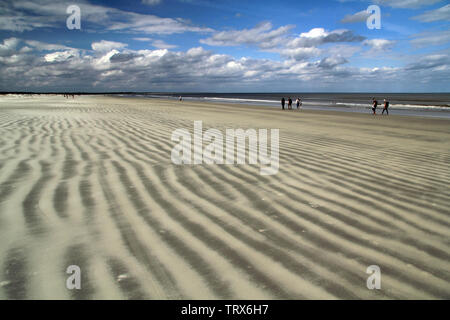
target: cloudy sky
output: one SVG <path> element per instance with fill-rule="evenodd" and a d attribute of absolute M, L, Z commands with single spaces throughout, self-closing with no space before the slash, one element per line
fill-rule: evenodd
<path fill-rule="evenodd" d="M 317 92 L 450 92 L 450 3 L 446 0 L 277 0 L 86 0 L 69 2 L 56 0 L 1 0 L 0 5 L 0 91 L 64 91 L 69 90 L 93 92 L 108 91 L 148 91 L 268 92 L 287 91 Z M 366 24 L 368 16 L 366 10 L 371 4 L 381 7 L 381 29 L 369 29 Z M 81 30 L 67 28 L 69 5 L 77 5 L 81 12 Z"/>

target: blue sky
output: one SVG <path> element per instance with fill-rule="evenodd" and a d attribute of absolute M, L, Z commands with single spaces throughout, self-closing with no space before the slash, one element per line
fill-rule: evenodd
<path fill-rule="evenodd" d="M 206 0 L 163 0 L 93 1 L 8 0 L 0 2 L 0 91 L 26 90 L 41 91 L 176 91 L 265 92 L 269 91 L 420 92 L 450 92 L 450 4 L 443 0 L 371 0 L 262 1 L 239 0 L 218 1 Z M 66 25 L 68 5 L 78 5 L 81 11 L 81 30 L 69 30 Z M 368 5 L 378 5 L 381 11 L 381 29 L 369 29 L 366 24 Z"/>

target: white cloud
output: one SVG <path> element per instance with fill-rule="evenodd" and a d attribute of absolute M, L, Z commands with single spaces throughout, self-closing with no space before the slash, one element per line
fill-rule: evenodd
<path fill-rule="evenodd" d="M 79 55 L 78 51 L 74 50 L 67 50 L 69 51 L 56 52 L 50 53 L 45 55 L 44 57 L 45 61 L 50 62 L 60 62 L 65 61 L 69 59 L 74 57 L 78 57 Z"/>
<path fill-rule="evenodd" d="M 330 56 L 340 56 L 345 58 L 348 59 L 350 58 L 362 50 L 361 46 L 350 45 L 344 44 L 338 44 L 326 49 L 326 54 Z"/>
<path fill-rule="evenodd" d="M 333 68 L 339 65 L 344 64 L 348 62 L 347 59 L 346 59 L 342 57 L 339 56 L 335 57 L 327 57 L 321 60 L 318 64 L 318 65 L 320 68 L 329 69 Z"/>
<path fill-rule="evenodd" d="M 447 68 L 450 64 L 450 56 L 447 54 L 430 54 L 432 55 L 427 55 L 420 58 L 418 60 L 411 63 L 406 66 L 406 69 L 411 70 L 423 70 L 425 69 L 431 71 L 437 69 L 435 68 L 440 68 L 443 66 L 447 66 Z"/>
<path fill-rule="evenodd" d="M 447 31 L 433 32 L 426 32 L 414 35 L 415 39 L 411 40 L 410 42 L 413 46 L 418 47 L 424 47 L 432 45 L 442 45 L 450 42 L 450 30 L 445 30 Z"/>
<path fill-rule="evenodd" d="M 0 44 L 0 56 L 8 56 L 15 52 L 17 47 L 21 40 L 16 38 L 12 37 L 3 40 L 3 44 Z"/>
<path fill-rule="evenodd" d="M 99 42 L 95 42 L 91 44 L 92 49 L 95 51 L 105 52 L 110 51 L 114 49 L 121 49 L 126 47 L 127 45 L 128 44 L 118 42 L 102 40 Z"/>
<path fill-rule="evenodd" d="M 291 25 L 282 26 L 275 30 L 270 22 L 264 22 L 251 29 L 234 30 L 218 32 L 209 38 L 200 40 L 201 43 L 213 46 L 227 46 L 250 45 L 255 45 L 261 48 L 272 48 L 279 45 L 283 39 L 283 37 L 295 26 Z"/>
<path fill-rule="evenodd" d="M 92 60 L 92 65 L 95 69 L 99 70 L 103 70 L 108 69 L 111 67 L 111 58 L 120 52 L 114 49 L 97 58 Z"/>
<path fill-rule="evenodd" d="M 379 52 L 382 51 L 386 51 L 390 50 L 395 46 L 396 42 L 396 41 L 389 40 L 385 39 L 372 39 L 368 40 L 363 41 L 363 45 L 368 46 L 370 46 L 372 50 Z"/>
<path fill-rule="evenodd" d="M 328 33 L 322 28 L 315 28 L 313 29 L 312 29 L 308 32 L 302 33 L 301 32 L 300 37 L 307 38 L 322 38 L 328 35 Z"/>
<path fill-rule="evenodd" d="M 151 45 L 156 48 L 161 49 L 172 49 L 178 47 L 177 45 L 166 43 L 165 41 L 157 39 L 154 39 L 146 37 L 138 37 L 132 39 L 136 41 L 147 42 L 151 42 Z"/>
<path fill-rule="evenodd" d="M 137 37 L 135 38 L 132 39 L 136 41 L 148 42 L 153 40 L 152 38 L 144 37 Z"/>
<path fill-rule="evenodd" d="M 25 43 L 39 51 L 48 51 L 59 50 L 63 50 L 72 49 L 64 45 L 53 44 L 49 44 L 44 42 L 33 40 L 26 40 Z"/>
<path fill-rule="evenodd" d="M 344 30 L 336 30 L 329 32 L 322 28 L 314 28 L 308 32 L 302 33 L 297 37 L 293 39 L 287 43 L 287 47 L 291 48 L 308 47 L 312 47 L 319 46 L 326 43 L 353 42 L 362 42 L 365 38 L 361 36 L 355 35 L 352 31 L 343 29 Z"/>
<path fill-rule="evenodd" d="M 294 26 L 283 26 L 275 30 L 270 22 L 264 22 L 251 29 L 234 30 L 218 32 L 209 38 L 200 40 L 201 43 L 216 46 L 226 46 L 253 45 L 264 51 L 278 53 L 284 58 L 291 59 L 297 61 L 303 61 L 320 55 L 323 51 L 317 47 L 327 43 L 362 42 L 365 38 L 354 34 L 352 31 L 343 29 L 341 30 L 327 31 L 323 28 L 314 28 L 295 37 L 290 36 L 288 33 Z"/>
<path fill-rule="evenodd" d="M 286 49 L 280 50 L 280 54 L 284 57 L 292 59 L 299 61 L 306 60 L 310 58 L 319 56 L 322 52 L 323 51 L 319 49 L 314 47 L 306 47 L 308 48 L 304 48 Z"/>
<path fill-rule="evenodd" d="M 103 30 L 126 32 L 154 34 L 168 34 L 190 32 L 198 32 L 203 33 L 212 32 L 213 30 L 209 28 L 198 27 L 181 18 L 164 18 L 148 14 L 141 14 L 97 5 L 93 5 L 83 0 L 76 2 L 80 8 L 82 13 L 82 28 L 89 24 L 90 31 Z M 15 31 L 23 32 L 33 30 L 39 28 L 61 28 L 61 21 L 65 22 L 67 18 L 66 9 L 68 3 L 51 0 L 16 0 L 14 1 L 6 1 L 0 3 L 0 30 Z"/>
<path fill-rule="evenodd" d="M 178 47 L 176 46 L 178 45 L 169 44 L 162 40 L 155 40 L 152 42 L 152 46 L 157 48 L 160 49 L 170 49 Z"/>
<path fill-rule="evenodd" d="M 448 4 L 440 8 L 434 10 L 428 11 L 418 16 L 413 17 L 412 19 L 418 20 L 422 22 L 426 22 L 445 21 L 450 21 L 450 4 Z"/>
<path fill-rule="evenodd" d="M 0 13 L 0 30 L 4 30 L 16 32 L 21 32 L 33 30 L 37 28 L 51 27 L 53 25 L 38 18 L 26 16 L 6 16 Z"/>
<path fill-rule="evenodd" d="M 341 23 L 354 23 L 363 22 L 367 21 L 367 20 L 370 15 L 366 10 L 364 10 L 351 15 L 346 15 L 341 21 Z"/>
<path fill-rule="evenodd" d="M 179 18 L 175 19 L 171 18 L 163 18 L 153 15 L 148 15 L 121 11 L 120 13 L 122 17 L 120 20 L 115 19 L 111 19 L 114 15 L 108 19 L 108 23 L 97 21 L 97 23 L 103 26 L 110 31 L 133 32 L 151 34 L 170 34 L 190 32 L 205 33 L 213 32 L 213 29 L 209 28 L 193 26 L 185 20 Z"/>
<path fill-rule="evenodd" d="M 209 52 L 207 51 L 202 47 L 195 47 L 197 48 L 192 48 L 188 50 L 186 54 L 189 56 L 195 57 L 199 57 L 207 55 L 209 55 Z"/>

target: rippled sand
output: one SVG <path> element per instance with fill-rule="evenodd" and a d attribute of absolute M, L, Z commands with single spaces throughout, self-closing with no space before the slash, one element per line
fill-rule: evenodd
<path fill-rule="evenodd" d="M 361 299 L 450 298 L 450 120 L 309 111 L 285 111 L 254 107 L 121 98 L 41 96 L 41 97 L 0 97 L 0 299 Z M 173 129 L 185 128 L 193 132 L 193 120 L 202 120 L 204 128 L 280 128 L 280 170 L 276 176 L 260 176 L 258 166 L 219 165 L 175 166 L 170 157 L 174 142 L 170 140 Z M 66 267 L 77 264 L 82 270 L 82 290 L 67 290 Z M 370 265 L 381 266 L 381 290 L 368 290 L 366 268 Z"/>

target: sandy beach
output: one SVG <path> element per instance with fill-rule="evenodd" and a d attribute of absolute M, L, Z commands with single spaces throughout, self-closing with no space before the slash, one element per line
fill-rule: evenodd
<path fill-rule="evenodd" d="M 292 111 L 252 106 L 164 100 L 91 96 L 71 97 L 39 96 L 0 96 L 0 299 L 450 299 L 450 120 L 429 118 L 304 110 Z M 192 131 L 195 120 L 203 120 L 203 129 L 252 128 L 279 129 L 279 170 L 276 175 L 262 176 L 257 165 L 176 165 L 171 162 L 172 131 L 182 128 Z M 381 290 L 368 290 L 366 267 L 377 264 L 381 270 Z M 75 264 L 81 268 L 81 290 L 68 290 L 66 268 Z"/>

